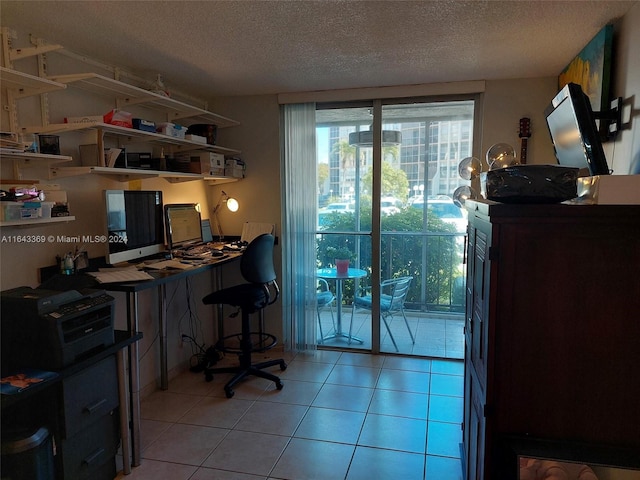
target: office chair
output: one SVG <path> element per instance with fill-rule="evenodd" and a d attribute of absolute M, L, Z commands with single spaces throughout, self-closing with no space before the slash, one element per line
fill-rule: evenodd
<path fill-rule="evenodd" d="M 399 351 L 395 340 L 390 329 L 389 323 L 395 313 L 401 313 L 410 335 L 413 344 L 415 344 L 415 339 L 408 322 L 404 310 L 404 303 L 413 277 L 409 276 L 385 280 L 381 284 L 380 315 L 396 350 Z M 351 323 L 349 335 L 351 335 L 351 327 L 353 324 L 353 316 L 356 308 L 372 311 L 372 295 L 355 296 L 352 312 Z"/>
<path fill-rule="evenodd" d="M 251 332 L 250 315 L 257 312 L 261 313 L 263 308 L 274 303 L 280 295 L 273 263 L 274 237 L 267 233 L 255 238 L 246 248 L 241 258 L 240 265 L 241 274 L 248 283 L 241 284 L 219 290 L 204 297 L 203 304 L 224 304 L 238 307 L 241 312 L 241 333 L 226 336 L 218 341 L 216 348 L 222 352 L 235 353 L 239 358 L 239 365 L 232 367 L 208 368 L 204 370 L 206 381 L 212 381 L 214 373 L 235 373 L 232 379 L 227 382 L 224 388 L 227 399 L 234 395 L 233 387 L 247 376 L 254 375 L 273 381 L 279 391 L 284 387 L 280 378 L 262 370 L 278 364 L 283 372 L 287 366 L 283 359 L 278 359 L 252 364 L 252 352 L 263 351 L 274 346 L 278 342 L 274 335 L 261 332 Z M 236 340 L 232 345 L 228 342 L 232 340 Z M 257 344 L 253 343 L 257 337 Z"/>
<path fill-rule="evenodd" d="M 324 339 L 324 334 L 322 329 L 321 312 L 322 309 L 328 306 L 330 309 L 334 332 L 336 327 L 335 323 L 335 319 L 333 311 L 333 302 L 335 298 L 329 287 L 328 282 L 324 279 L 318 278 L 317 301 L 317 313 L 320 333 L 320 337 L 317 343 L 322 344 Z"/>

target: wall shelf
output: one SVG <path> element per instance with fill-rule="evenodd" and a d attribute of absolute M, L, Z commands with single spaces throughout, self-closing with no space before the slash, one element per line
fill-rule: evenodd
<path fill-rule="evenodd" d="M 0 67 L 0 75 L 2 87 L 16 91 L 15 98 L 21 98 L 64 89 L 67 87 L 65 84 L 48 79 L 35 76 L 4 67 Z"/>
<path fill-rule="evenodd" d="M 69 162 L 73 160 L 70 156 L 22 152 L 0 152 L 0 160 L 4 161 L 6 160 L 13 161 L 13 174 L 15 179 L 24 180 L 24 169 L 39 167 L 46 167 L 51 168 L 52 165 Z"/>
<path fill-rule="evenodd" d="M 81 73 L 49 77 L 50 79 L 63 84 L 72 84 L 76 87 L 95 93 L 118 98 L 119 108 L 124 108 L 128 105 L 139 105 L 166 112 L 168 116 L 167 121 L 171 122 L 183 120 L 188 120 L 192 123 L 203 123 L 214 124 L 221 128 L 239 125 L 239 122 L 198 107 L 193 106 L 159 94 L 146 90 L 94 73 Z"/>
<path fill-rule="evenodd" d="M 154 178 L 162 178 L 169 182 L 173 183 L 202 180 L 205 180 L 216 183 L 230 183 L 238 180 L 237 178 L 225 177 L 212 177 L 201 174 L 165 171 L 136 169 L 116 168 L 92 166 L 85 166 L 83 167 L 54 167 L 50 169 L 52 179 L 75 176 L 94 174 L 111 177 L 121 182 Z"/>
<path fill-rule="evenodd" d="M 70 222 L 75 220 L 75 216 L 67 216 L 63 217 L 41 218 L 34 219 L 16 220 L 0 221 L 0 227 L 15 226 L 23 227 L 30 226 L 39 226 L 45 224 Z"/>
<path fill-rule="evenodd" d="M 157 133 L 145 131 L 98 122 L 83 122 L 81 123 L 71 123 L 53 124 L 37 127 L 22 127 L 23 133 L 50 134 L 58 134 L 67 132 L 80 131 L 95 130 L 105 135 L 125 137 L 130 141 L 137 139 L 142 142 L 177 146 L 176 152 L 185 151 L 208 151 L 231 155 L 241 154 L 239 150 L 224 147 L 216 145 L 204 144 Z"/>
<path fill-rule="evenodd" d="M 0 152 L 0 158 L 4 159 L 8 159 L 26 164 L 35 163 L 44 163 L 49 165 L 53 164 L 62 163 L 73 161 L 71 156 L 24 152 L 23 152 Z"/>

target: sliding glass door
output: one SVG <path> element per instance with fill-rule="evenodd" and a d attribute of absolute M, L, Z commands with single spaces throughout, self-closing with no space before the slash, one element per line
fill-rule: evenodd
<path fill-rule="evenodd" d="M 464 271 L 463 256 L 466 221 L 465 212 L 453 203 L 453 191 L 468 182 L 459 177 L 457 168 L 461 159 L 472 155 L 474 111 L 474 99 L 441 101 L 424 100 L 400 102 L 371 101 L 358 104 L 318 105 L 316 110 L 317 170 L 317 275 L 327 282 L 322 284 L 333 296 L 333 301 L 318 308 L 318 334 L 320 347 L 343 347 L 385 352 L 460 358 L 463 354 Z M 339 256 L 347 256 L 350 268 L 346 273 L 333 276 Z"/>

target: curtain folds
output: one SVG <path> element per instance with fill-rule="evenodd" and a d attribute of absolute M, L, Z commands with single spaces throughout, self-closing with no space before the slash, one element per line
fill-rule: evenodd
<path fill-rule="evenodd" d="M 316 327 L 316 240 L 315 236 L 316 222 L 316 195 L 317 191 L 316 164 L 315 103 L 281 105 L 282 158 L 281 166 L 283 210 L 282 215 L 282 260 L 283 270 L 282 295 L 284 322 L 285 346 L 296 351 L 312 350 L 316 348 L 317 338 Z"/>

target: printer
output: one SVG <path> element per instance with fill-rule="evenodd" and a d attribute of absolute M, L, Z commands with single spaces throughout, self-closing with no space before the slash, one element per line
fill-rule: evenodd
<path fill-rule="evenodd" d="M 115 299 L 102 290 L 86 290 L 81 293 L 76 290 L 58 291 L 32 288 L 23 286 L 0 292 L 2 348 L 2 375 L 6 375 L 17 369 L 26 367 L 39 368 L 47 370 L 58 370 L 103 348 L 114 344 L 114 307 Z"/>

